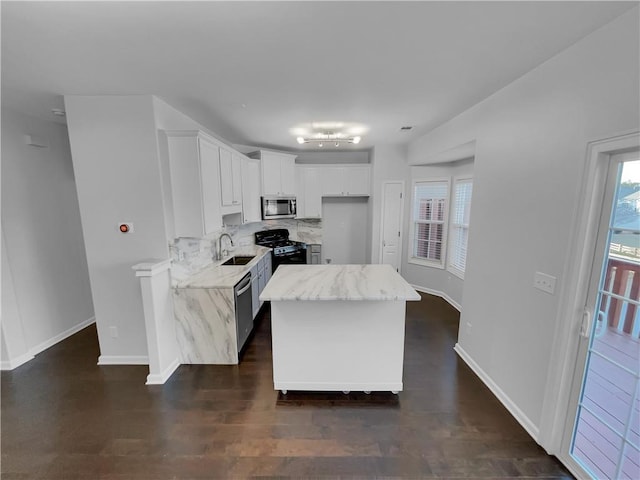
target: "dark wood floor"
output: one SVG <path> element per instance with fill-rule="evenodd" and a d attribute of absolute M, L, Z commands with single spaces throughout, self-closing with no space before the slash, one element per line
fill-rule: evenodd
<path fill-rule="evenodd" d="M 424 295 L 422 302 L 408 302 L 405 357 L 404 390 L 397 396 L 390 393 L 354 394 L 289 393 L 286 397 L 274 391 L 272 381 L 269 313 L 263 312 L 240 366 L 181 366 L 164 386 L 145 386 L 147 366 L 96 366 L 98 351 L 95 327 L 90 327 L 41 354 L 26 365 L 1 375 L 1 479 L 180 479 L 268 477 L 319 478 L 572 478 L 558 461 L 544 453 L 454 352 L 459 314 L 441 299 Z"/>

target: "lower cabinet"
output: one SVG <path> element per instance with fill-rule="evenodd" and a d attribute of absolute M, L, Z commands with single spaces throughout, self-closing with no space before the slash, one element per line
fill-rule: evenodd
<path fill-rule="evenodd" d="M 259 296 L 262 292 L 267 283 L 271 277 L 272 271 L 272 264 L 271 255 L 270 253 L 262 257 L 258 264 L 251 268 L 252 282 L 252 303 L 253 317 L 255 318 L 264 302 L 259 300 Z"/>
<path fill-rule="evenodd" d="M 307 264 L 321 264 L 321 244 L 307 244 Z"/>

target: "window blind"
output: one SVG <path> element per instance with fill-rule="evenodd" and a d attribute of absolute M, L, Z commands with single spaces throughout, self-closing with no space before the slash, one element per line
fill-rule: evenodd
<path fill-rule="evenodd" d="M 470 211 L 472 192 L 472 179 L 461 179 L 454 182 L 453 207 L 450 234 L 449 257 L 448 264 L 451 272 L 463 277 L 466 269 L 466 261 L 468 246 L 468 238 Z"/>

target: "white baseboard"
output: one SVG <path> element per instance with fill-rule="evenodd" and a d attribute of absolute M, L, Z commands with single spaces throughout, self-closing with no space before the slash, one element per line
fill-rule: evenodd
<path fill-rule="evenodd" d="M 29 349 L 29 354 L 34 356 L 46 350 L 52 346 L 60 342 L 83 329 L 92 324 L 96 322 L 95 317 L 92 317 L 88 319 L 55 336 Z"/>
<path fill-rule="evenodd" d="M 164 384 L 171 376 L 180 365 L 180 359 L 176 358 L 164 371 L 159 374 L 148 374 L 146 384 L 149 385 L 160 384 Z"/>
<path fill-rule="evenodd" d="M 26 363 L 35 357 L 29 353 L 26 353 L 21 356 L 4 361 L 0 361 L 0 370 L 12 370 Z"/>
<path fill-rule="evenodd" d="M 420 292 L 425 293 L 443 298 L 446 301 L 457 310 L 461 312 L 462 308 L 460 304 L 455 301 L 445 293 L 441 291 L 431 289 L 415 285 L 411 285 L 414 289 Z"/>
<path fill-rule="evenodd" d="M 124 356 L 104 355 L 100 355 L 98 359 L 98 365 L 148 365 L 149 363 L 148 356 Z"/>
<path fill-rule="evenodd" d="M 33 359 L 35 356 L 83 329 L 92 324 L 95 323 L 95 317 L 90 318 L 43 342 L 29 349 L 28 353 L 22 355 L 16 358 L 0 362 L 0 370 L 12 370 Z"/>
<path fill-rule="evenodd" d="M 538 427 L 524 414 L 510 398 L 493 380 L 468 354 L 457 342 L 453 348 L 460 357 L 484 383 L 492 392 L 511 414 L 521 425 L 538 444 L 539 431 Z"/>

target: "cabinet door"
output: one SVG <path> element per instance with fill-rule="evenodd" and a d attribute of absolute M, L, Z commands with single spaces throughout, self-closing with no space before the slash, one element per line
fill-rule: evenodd
<path fill-rule="evenodd" d="M 321 168 L 307 167 L 309 168 L 304 168 L 304 176 L 303 174 L 304 189 L 303 193 L 304 199 L 304 211 L 302 212 L 305 218 L 321 218 L 322 204 Z"/>
<path fill-rule="evenodd" d="M 294 196 L 296 191 L 295 184 L 295 158 L 290 158 L 280 158 L 280 169 L 281 195 L 288 196 Z"/>
<path fill-rule="evenodd" d="M 280 165 L 280 159 L 276 156 L 267 154 L 263 154 L 261 160 L 262 182 L 262 190 L 264 196 L 277 196 L 281 194 Z"/>
<path fill-rule="evenodd" d="M 260 199 L 261 193 L 260 160 L 246 158 L 242 158 L 242 196 L 243 218 L 243 223 L 257 222 L 261 221 L 261 208 Z"/>
<path fill-rule="evenodd" d="M 321 174 L 322 196 L 342 196 L 344 193 L 344 175 L 342 167 L 325 167 L 321 169 Z"/>
<path fill-rule="evenodd" d="M 265 286 L 268 283 L 272 275 L 272 265 L 271 254 L 268 254 L 265 258 L 264 272 L 265 282 L 264 280 Z"/>
<path fill-rule="evenodd" d="M 258 278 L 257 272 L 254 274 L 252 269 L 252 278 L 251 282 L 252 288 L 252 315 L 254 320 L 260 308 Z"/>
<path fill-rule="evenodd" d="M 232 156 L 231 168 L 232 182 L 232 205 L 242 205 L 242 178 L 241 167 L 242 157 L 234 153 Z"/>
<path fill-rule="evenodd" d="M 263 268 L 258 271 L 258 292 L 261 294 L 266 284 L 265 276 L 265 272 Z M 264 302 L 260 302 L 261 305 Z"/>
<path fill-rule="evenodd" d="M 222 228 L 222 218 L 219 187 L 220 188 L 219 166 L 220 160 L 218 147 L 199 138 L 200 172 L 201 176 L 203 223 L 203 230 L 205 235 Z"/>
<path fill-rule="evenodd" d="M 233 176 L 232 155 L 230 151 L 220 148 L 220 170 L 221 192 L 221 196 L 222 206 L 233 206 Z"/>
<path fill-rule="evenodd" d="M 350 166 L 348 167 L 344 167 L 343 172 L 345 195 L 358 196 L 370 196 L 370 170 L 369 166 Z"/>

